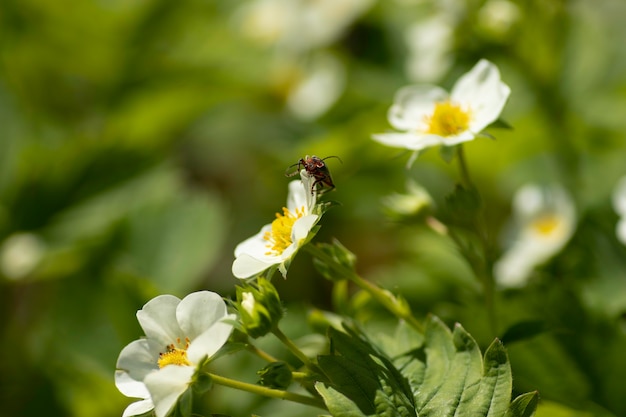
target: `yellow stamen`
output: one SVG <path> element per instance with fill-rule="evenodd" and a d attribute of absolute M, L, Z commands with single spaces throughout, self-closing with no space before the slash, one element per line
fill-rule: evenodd
<path fill-rule="evenodd" d="M 270 250 L 264 254 L 269 255 L 279 255 L 288 247 L 293 243 L 291 237 L 292 228 L 295 221 L 304 215 L 304 207 L 295 210 L 295 213 L 290 212 L 287 208 L 283 208 L 283 214 L 276 213 L 276 218 L 271 225 L 271 231 L 267 231 L 264 236 L 264 239 L 269 242 L 266 246 Z"/>
<path fill-rule="evenodd" d="M 191 341 L 186 337 L 184 348 L 179 348 L 173 343 L 167 346 L 165 352 L 159 354 L 158 365 L 160 369 L 168 365 L 172 365 L 187 366 L 191 365 L 187 357 L 187 349 Z M 177 339 L 177 344 L 181 345 L 180 339 Z"/>
<path fill-rule="evenodd" d="M 442 136 L 444 137 L 456 135 L 463 131 L 468 129 L 470 118 L 470 110 L 463 110 L 460 105 L 447 101 L 436 103 L 432 116 L 426 116 L 426 122 L 428 126 L 426 133 Z"/>
<path fill-rule="evenodd" d="M 538 218 L 533 221 L 531 227 L 537 232 L 541 235 L 546 236 L 551 234 L 558 228 L 561 223 L 559 217 L 552 214 L 545 214 Z"/>

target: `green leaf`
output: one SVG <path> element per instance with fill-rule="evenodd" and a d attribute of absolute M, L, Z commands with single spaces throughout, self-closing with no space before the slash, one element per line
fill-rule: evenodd
<path fill-rule="evenodd" d="M 481 206 L 481 199 L 479 193 L 474 187 L 466 188 L 460 185 L 457 185 L 452 193 L 446 197 L 446 202 L 448 209 L 454 212 L 465 211 L 476 212 Z"/>
<path fill-rule="evenodd" d="M 438 318 L 431 316 L 426 324 L 423 347 L 418 346 L 406 354 L 397 357 L 394 361 L 410 385 L 414 396 L 416 409 L 420 417 L 432 417 L 450 416 L 461 417 L 468 416 L 477 417 L 481 416 L 488 417 L 503 416 L 509 406 L 512 387 L 512 376 L 507 354 L 501 342 L 495 339 L 482 357 L 478 346 L 472 337 L 463 328 L 460 324 L 456 324 L 452 332 Z"/>
<path fill-rule="evenodd" d="M 323 383 L 319 382 L 314 386 L 323 399 L 333 417 L 367 417 L 361 411 L 357 405 L 347 397 L 331 387 L 326 387 Z"/>
<path fill-rule="evenodd" d="M 365 415 L 415 416 L 415 412 L 410 389 L 408 382 L 396 368 L 388 357 L 377 350 L 371 342 L 362 334 L 344 325 L 345 333 L 331 327 L 328 332 L 331 343 L 331 355 L 325 355 L 318 357 L 318 364 L 329 379 L 333 388 L 351 400 Z"/>
<path fill-rule="evenodd" d="M 453 192 L 445 197 L 445 223 L 453 225 L 470 226 L 475 224 L 477 214 L 482 205 L 481 197 L 476 188 L 472 187 L 466 188 L 459 184 L 457 184 Z"/>
<path fill-rule="evenodd" d="M 368 366 L 353 359 L 341 356 L 332 356 L 322 356 L 318 358 L 318 364 L 328 376 L 334 387 L 340 387 L 342 393 L 352 400 L 362 411 L 368 414 L 373 414 L 376 408 L 374 403 L 374 399 L 376 391 L 380 387 L 376 372 Z"/>
<path fill-rule="evenodd" d="M 392 335 L 381 335 L 380 338 L 381 345 L 385 353 L 395 359 L 395 358 L 402 357 L 410 352 L 423 346 L 424 340 L 424 335 L 415 330 L 415 329 L 404 321 L 400 321 Z"/>
<path fill-rule="evenodd" d="M 483 374 L 477 394 L 469 401 L 468 406 L 463 410 L 468 412 L 472 411 L 475 415 L 488 416 L 500 416 L 504 414 L 510 402 L 512 387 L 512 377 L 511 370 L 506 351 L 504 347 L 500 341 L 496 339 L 485 352 Z"/>
<path fill-rule="evenodd" d="M 534 415 L 539 399 L 539 395 L 537 391 L 534 391 L 520 395 L 512 401 L 507 410 L 504 417 L 531 417 Z"/>
<path fill-rule="evenodd" d="M 450 363 L 454 354 L 454 347 L 452 343 L 452 335 L 448 328 L 435 316 L 432 315 L 426 326 L 425 337 L 425 352 L 427 360 L 426 365 L 423 382 L 420 387 L 412 387 L 414 392 L 420 392 L 420 395 L 415 398 L 417 411 L 420 411 L 436 394 L 443 382 L 449 369 Z"/>
<path fill-rule="evenodd" d="M 464 409 L 463 405 L 474 398 L 479 388 L 482 364 L 480 351 L 475 341 L 461 326 L 457 324 L 452 334 L 442 332 L 442 323 L 437 320 L 434 331 L 430 335 L 436 334 L 435 343 L 427 348 L 427 360 L 426 377 L 422 387 L 426 389 L 426 395 L 416 399 L 420 416 L 437 415 L 455 415 L 458 409 Z M 443 352 L 441 356 L 435 354 L 435 350 Z M 432 366 L 434 362 L 441 366 Z M 427 329 L 427 344 L 429 334 Z"/>

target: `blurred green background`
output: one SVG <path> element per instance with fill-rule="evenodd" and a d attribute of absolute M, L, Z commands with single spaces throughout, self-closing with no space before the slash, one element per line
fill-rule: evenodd
<path fill-rule="evenodd" d="M 284 170 L 306 154 L 341 157 L 327 161 L 338 189 L 328 196 L 342 204 L 324 216 L 318 242 L 336 238 L 357 255 L 360 274 L 406 296 L 419 316 L 433 311 L 449 324 L 459 321 L 484 347 L 516 322 L 539 322 L 548 330 L 508 343 L 516 392 L 539 390 L 543 400 L 539 416 L 626 416 L 623 382 L 626 377 L 626 250 L 613 233 L 618 219 L 610 203 L 614 185 L 626 170 L 626 3 L 621 0 L 394 0 L 271 0 L 246 2 L 229 0 L 89 0 L 85 1 L 3 0 L 0 7 L 0 306 L 2 312 L 0 356 L 0 416 L 119 416 L 130 401 L 113 386 L 113 371 L 121 348 L 142 334 L 133 314 L 154 296 L 167 292 L 181 297 L 202 288 L 232 297 L 237 281 L 230 272 L 235 244 L 256 233 L 285 203 L 288 182 Z M 428 150 L 406 171 L 407 153 L 372 142 L 370 135 L 390 129 L 385 114 L 397 89 L 412 82 L 433 82 L 448 88 L 482 57 L 495 62 L 512 93 L 502 117 L 515 129 L 490 131 L 498 140 L 478 139 L 465 147 L 473 179 L 482 193 L 492 233 L 498 235 L 509 218 L 511 195 L 526 182 L 561 183 L 574 197 L 580 222 L 569 246 L 535 274 L 525 289 L 497 293 L 498 336 L 489 331 L 480 285 L 449 242 L 420 225 L 386 217 L 380 199 L 394 192 L 404 192 L 407 178 L 422 184 L 439 206 L 457 181 L 456 165 L 443 162 L 435 149 Z M 283 331 L 296 338 L 308 333 L 301 324 L 310 308 L 331 309 L 330 284 L 316 273 L 306 253 L 294 260 L 287 280 L 275 281 L 289 313 Z M 217 388 L 198 406 L 200 411 L 234 415 L 315 416 L 316 411 Z M 223 362 L 220 371 L 253 382 L 261 362 L 238 355 Z M 271 341 L 262 340 L 270 351 L 281 352 Z"/>

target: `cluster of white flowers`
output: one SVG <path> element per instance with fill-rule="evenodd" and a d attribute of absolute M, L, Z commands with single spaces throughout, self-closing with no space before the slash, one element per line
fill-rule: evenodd
<path fill-rule="evenodd" d="M 133 416 L 153 410 L 157 417 L 164 417 L 170 412 L 180 398 L 194 382 L 204 366 L 227 341 L 233 329 L 232 322 L 238 317 L 227 312 L 226 304 L 218 294 L 207 291 L 200 291 L 189 295 L 181 300 L 171 295 L 161 295 L 148 302 L 137 314 L 137 318 L 145 334 L 145 338 L 133 341 L 124 348 L 119 355 L 115 377 L 116 386 L 125 396 L 142 399 L 129 405 L 123 413 L 123 417 Z M 313 177 L 301 170 L 301 180 L 290 181 L 287 205 L 271 224 L 264 226 L 258 234 L 244 241 L 236 247 L 232 273 L 239 278 L 253 278 L 276 265 L 285 277 L 290 262 L 300 247 L 310 239 L 310 232 L 320 218 L 315 212 L 317 193 Z M 250 293 L 244 293 L 243 309 L 253 309 L 255 300 Z"/>
<path fill-rule="evenodd" d="M 218 294 L 208 291 L 199 291 L 180 299 L 171 295 L 162 295 L 150 300 L 136 315 L 146 336 L 128 344 L 119 355 L 115 377 L 116 386 L 125 396 L 141 399 L 127 406 L 122 417 L 142 414 L 153 410 L 157 417 L 164 417 L 172 411 L 181 397 L 202 375 L 204 368 L 229 339 L 237 316 L 229 313 L 225 302 Z M 390 124 L 400 132 L 373 135 L 373 139 L 385 145 L 407 148 L 416 152 L 431 146 L 453 146 L 472 140 L 499 117 L 510 93 L 509 87 L 501 81 L 497 67 L 489 61 L 481 60 L 470 71 L 459 79 L 449 94 L 442 88 L 429 85 L 412 85 L 399 90 L 388 114 Z M 277 293 L 261 275 L 269 271 L 270 276 L 277 268 L 285 278 L 289 265 L 295 255 L 315 234 L 323 210 L 318 201 L 316 177 L 302 168 L 299 180 L 289 182 L 287 203 L 272 222 L 263 226 L 259 232 L 236 246 L 232 272 L 234 276 L 258 284 L 237 290 L 240 325 L 249 322 L 249 335 L 264 335 L 283 316 Z M 575 205 L 566 191 L 558 186 L 545 187 L 526 185 L 515 194 L 512 205 L 514 222 L 512 237 L 503 255 L 494 265 L 494 276 L 499 288 L 515 288 L 525 286 L 535 267 L 544 263 L 561 251 L 574 234 L 577 220 Z M 408 194 L 389 196 L 384 202 L 390 211 L 399 216 L 417 216 L 434 205 L 428 193 L 416 184 L 409 181 Z M 618 183 L 613 196 L 614 207 L 620 218 L 617 228 L 618 239 L 626 245 L 626 176 Z M 33 253 L 32 242 L 22 236 L 20 241 L 3 249 L 2 268 L 7 271 L 6 253 Z M 35 255 L 30 255 L 28 262 L 22 260 L 17 276 L 33 267 Z M 258 304 L 254 294 L 274 301 L 274 310 Z"/>

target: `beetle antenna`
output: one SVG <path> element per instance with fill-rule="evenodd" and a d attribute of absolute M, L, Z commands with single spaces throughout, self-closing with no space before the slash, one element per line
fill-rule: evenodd
<path fill-rule="evenodd" d="M 323 161 L 330 158 L 334 158 L 338 159 L 342 164 L 343 162 L 340 157 L 336 156 L 332 155 L 334 156 L 328 156 L 322 159 L 322 161 Z"/>
<path fill-rule="evenodd" d="M 300 170 L 300 165 L 302 165 L 302 160 L 300 160 L 300 161 L 288 167 L 285 172 L 285 176 L 290 177 L 292 177 L 296 175 Z M 292 168 L 297 166 L 297 167 L 299 168 L 294 171 L 295 172 L 287 172 Z"/>

